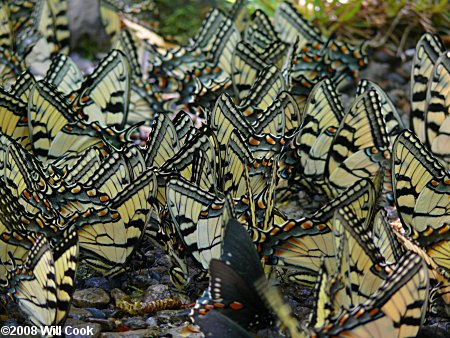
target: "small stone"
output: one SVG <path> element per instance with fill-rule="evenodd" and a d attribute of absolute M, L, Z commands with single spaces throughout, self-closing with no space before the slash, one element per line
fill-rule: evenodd
<path fill-rule="evenodd" d="M 360 77 L 363 78 L 372 79 L 370 80 L 375 80 L 376 82 L 380 80 L 380 77 L 384 77 L 385 74 L 389 72 L 390 65 L 388 64 L 376 62 L 372 62 L 369 67 L 364 70 L 360 73 Z"/>
<path fill-rule="evenodd" d="M 111 309 L 104 309 L 102 310 L 106 317 L 110 318 L 110 317 L 114 318 L 118 318 L 122 316 L 123 316 L 123 311 L 115 308 Z"/>
<path fill-rule="evenodd" d="M 84 309 L 78 308 L 74 306 L 72 306 L 68 315 L 68 318 L 72 318 L 76 320 L 84 320 L 87 318 L 92 316 L 91 312 Z"/>
<path fill-rule="evenodd" d="M 156 261 L 156 254 L 157 254 L 155 250 L 150 250 L 145 253 L 145 258 L 146 258 L 149 265 L 150 266 L 152 266 Z"/>
<path fill-rule="evenodd" d="M 391 54 L 393 53 L 388 53 L 388 51 L 384 49 L 380 49 L 382 50 L 377 50 L 373 55 L 373 59 L 378 62 L 387 63 L 391 62 L 391 61 L 396 58 Z"/>
<path fill-rule="evenodd" d="M 395 72 L 391 72 L 386 75 L 386 79 L 390 81 L 393 81 L 401 85 L 405 84 L 406 82 L 406 80 L 399 74 Z"/>
<path fill-rule="evenodd" d="M 150 271 L 149 275 L 152 279 L 153 280 L 159 282 L 161 281 L 161 275 L 155 271 L 151 270 L 153 271 Z"/>
<path fill-rule="evenodd" d="M 14 319 L 8 319 L 6 320 L 1 322 L 1 326 L 15 327 L 20 326 L 22 325 Z"/>
<path fill-rule="evenodd" d="M 167 273 L 163 275 L 162 276 L 162 277 L 160 281 L 160 283 L 167 285 L 172 285 L 172 282 L 168 273 Z"/>
<path fill-rule="evenodd" d="M 412 58 L 415 54 L 415 50 L 416 49 L 412 48 L 410 49 L 409 49 L 404 52 L 405 56 L 410 57 Z"/>
<path fill-rule="evenodd" d="M 159 325 L 163 324 L 172 323 L 178 323 L 182 321 L 188 321 L 189 311 L 185 310 L 163 310 L 165 311 L 160 311 L 156 313 L 155 317 Z"/>
<path fill-rule="evenodd" d="M 159 274 L 160 275 L 161 275 L 168 272 L 167 266 L 157 266 L 153 268 L 153 271 Z"/>
<path fill-rule="evenodd" d="M 422 326 L 417 336 L 417 338 L 433 337 L 434 338 L 448 338 L 450 335 L 450 324 L 448 323 L 438 323 L 427 326 Z"/>
<path fill-rule="evenodd" d="M 124 338 L 122 337 L 131 338 L 154 337 L 160 336 L 159 335 L 159 330 L 151 329 L 140 329 L 142 330 L 137 330 L 121 332 L 103 332 L 101 335 L 102 338 Z"/>
<path fill-rule="evenodd" d="M 127 297 L 126 293 L 120 289 L 116 288 L 111 291 L 111 297 L 116 300 L 121 299 L 125 297 Z"/>
<path fill-rule="evenodd" d="M 122 320 L 122 324 L 130 329 L 134 330 L 139 329 L 146 328 L 147 326 L 146 322 L 140 317 L 129 317 L 131 318 L 126 318 Z"/>
<path fill-rule="evenodd" d="M 401 67 L 402 73 L 409 74 L 409 78 L 411 76 L 412 68 L 412 61 L 407 61 L 402 63 L 400 69 Z"/>
<path fill-rule="evenodd" d="M 257 331 L 257 336 L 260 337 L 264 336 L 267 337 L 277 337 L 275 336 L 279 335 L 279 331 L 275 328 L 273 327 L 269 327 L 271 328 L 267 328 Z"/>
<path fill-rule="evenodd" d="M 307 325 L 308 321 L 308 319 L 311 313 L 311 309 L 306 307 L 301 306 L 297 305 L 293 310 L 293 312 L 297 318 L 301 318 L 301 324 Z"/>
<path fill-rule="evenodd" d="M 73 295 L 73 304 L 78 307 L 87 307 L 102 308 L 106 306 L 110 302 L 110 298 L 109 294 L 102 289 L 96 288 L 87 288 L 89 289 L 76 290 Z"/>
<path fill-rule="evenodd" d="M 87 320 L 91 323 L 95 323 L 100 325 L 101 327 L 101 331 L 114 331 L 116 328 L 115 320 L 113 319 L 92 318 L 90 318 Z"/>
<path fill-rule="evenodd" d="M 155 318 L 153 317 L 149 317 L 146 321 L 146 323 L 149 328 L 158 327 L 158 324 Z"/>
<path fill-rule="evenodd" d="M 109 292 L 112 289 L 110 281 L 107 278 L 103 277 L 94 277 L 87 279 L 84 284 L 86 288 L 100 288 L 104 290 Z"/>
<path fill-rule="evenodd" d="M 155 280 L 149 275 L 137 275 L 133 277 L 132 282 L 132 283 L 136 288 L 141 289 L 145 289 L 152 285 L 159 283 Z"/>
<path fill-rule="evenodd" d="M 178 327 L 171 328 L 165 332 L 164 333 L 163 337 L 180 337 L 199 338 L 204 337 L 203 333 L 202 333 L 198 330 L 196 326 L 193 325 L 189 322 L 183 322 L 182 324 L 177 326 Z"/>
<path fill-rule="evenodd" d="M 86 308 L 84 309 L 90 312 L 92 317 L 95 318 L 102 318 L 102 319 L 106 318 L 106 316 L 104 312 L 98 309 L 94 308 Z"/>
<path fill-rule="evenodd" d="M 168 260 L 166 256 L 164 255 L 162 255 L 156 258 L 156 264 L 160 266 L 167 266 L 168 264 Z"/>
<path fill-rule="evenodd" d="M 153 301 L 165 299 L 173 297 L 172 296 L 172 294 L 167 285 L 160 284 L 156 284 L 147 288 L 147 289 L 142 301 L 146 303 L 152 302 Z"/>
<path fill-rule="evenodd" d="M 401 76 L 404 80 L 404 83 L 409 82 L 411 77 L 411 71 L 410 67 L 409 69 L 405 71 L 406 70 L 402 67 L 400 67 L 396 69 L 395 72 Z"/>

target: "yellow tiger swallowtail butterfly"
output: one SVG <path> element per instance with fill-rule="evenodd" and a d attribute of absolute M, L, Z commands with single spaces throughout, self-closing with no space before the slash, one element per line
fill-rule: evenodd
<path fill-rule="evenodd" d="M 75 63 L 70 57 L 60 53 L 53 55 L 51 64 L 46 74 L 45 79 L 46 82 L 51 84 L 55 87 L 61 92 L 65 95 L 68 95 L 74 91 L 79 90 L 83 81 L 83 75 L 78 67 Z"/>
<path fill-rule="evenodd" d="M 120 51 L 116 50 L 112 50 L 100 63 L 93 72 L 83 82 L 80 89 L 70 95 L 70 99 L 75 109 L 82 109 L 83 114 L 89 117 L 89 122 L 96 121 L 101 121 L 98 116 L 103 116 L 106 126 L 115 126 L 122 128 L 125 124 L 127 120 L 128 108 L 131 86 L 131 70 L 130 65 L 125 55 Z"/>
<path fill-rule="evenodd" d="M 423 323 L 428 299 L 428 277 L 426 267 L 420 255 L 410 253 L 405 255 L 377 291 L 366 302 L 357 305 L 351 309 L 343 309 L 338 315 L 333 317 L 327 314 L 325 306 L 332 301 L 328 297 L 326 291 L 328 284 L 319 289 L 316 302 L 317 319 L 310 324 L 310 337 L 325 337 L 348 336 L 364 337 L 368 336 L 377 337 L 415 337 Z"/>
<path fill-rule="evenodd" d="M 437 265 L 433 258 L 429 256 L 423 248 L 416 242 L 404 234 L 388 223 L 385 213 L 380 212 L 374 224 L 374 240 L 375 244 L 380 248 L 380 251 L 387 261 L 394 263 L 398 262 L 405 253 L 409 252 L 413 252 L 419 255 L 423 260 L 427 267 L 430 284 L 433 288 L 430 292 L 429 305 L 431 312 L 436 313 L 439 305 L 439 300 L 442 300 L 448 315 L 450 311 L 450 275 Z"/>
<path fill-rule="evenodd" d="M 77 226 L 83 260 L 98 270 L 110 275 L 119 273 L 124 266 L 128 262 L 144 235 L 152 210 L 155 206 L 157 185 L 154 171 L 149 170 L 144 172 L 122 190 L 117 193 L 107 204 L 107 209 L 96 212 L 89 210 L 83 215 L 86 221 L 81 220 Z M 112 217 L 103 217 L 108 215 Z"/>
<path fill-rule="evenodd" d="M 427 96 L 427 110 L 425 118 L 426 143 L 431 151 L 448 169 L 450 166 L 450 116 L 449 109 L 450 111 L 449 91 L 448 89 L 450 81 L 450 51 L 447 51 L 438 58 L 433 68 L 432 77 L 431 76 Z"/>
<path fill-rule="evenodd" d="M 301 283 L 310 284 L 315 282 L 317 278 L 317 273 L 320 268 L 322 256 L 326 259 L 334 259 L 336 254 L 333 230 L 333 218 L 336 210 L 347 206 L 354 212 L 361 223 L 373 217 L 376 193 L 372 183 L 365 179 L 356 182 L 343 193 L 319 209 L 309 217 L 288 220 L 279 225 L 275 224 L 272 228 L 259 234 L 261 252 L 267 259 L 268 264 L 294 269 L 297 271 L 291 278 Z"/>
<path fill-rule="evenodd" d="M 223 227 L 228 218 L 224 210 L 224 201 L 181 178 L 173 178 L 168 180 L 166 187 L 167 202 L 169 211 L 176 226 L 180 236 L 185 243 L 187 251 L 191 253 L 200 264 L 204 270 L 207 270 L 211 258 L 218 258 L 220 255 L 220 247 Z"/>
<path fill-rule="evenodd" d="M 339 297 L 335 295 L 340 300 L 333 306 L 336 308 L 351 308 L 368 300 L 378 289 L 382 283 L 392 272 L 392 267 L 387 264 L 379 249 L 374 243 L 370 227 L 372 220 L 368 218 L 361 222 L 349 206 L 345 206 L 335 211 L 333 223 L 336 245 L 337 274 L 344 285 L 347 294 Z"/>
<path fill-rule="evenodd" d="M 440 38 L 436 35 L 425 33 L 421 38 L 417 44 L 412 67 L 411 78 L 411 115 L 410 122 L 411 128 L 418 136 L 421 141 L 424 142 L 426 138 L 425 134 L 425 118 L 427 107 L 427 97 L 428 85 L 433 72 L 433 68 L 438 58 L 445 50 L 444 46 Z"/>
<path fill-rule="evenodd" d="M 320 189 L 317 183 L 325 180 L 325 172 L 327 157 L 334 137 L 337 131 L 344 114 L 344 110 L 332 81 L 328 79 L 324 79 L 315 86 L 309 96 L 305 108 L 303 124 L 299 132 L 293 141 L 295 151 L 294 155 L 298 162 L 293 164 L 297 168 L 294 168 L 298 176 L 299 183 L 311 189 Z"/>
<path fill-rule="evenodd" d="M 0 88 L 0 132 L 5 135 L 9 136 L 14 139 L 27 149 L 31 149 L 31 145 L 30 134 L 28 130 L 28 123 L 26 103 L 19 98 L 7 92 Z"/>
<path fill-rule="evenodd" d="M 395 201 L 399 215 L 407 234 L 420 243 L 437 264 L 450 270 L 450 204 L 449 200 L 450 188 L 450 181 L 449 174 L 436 158 L 432 156 L 429 152 L 414 134 L 407 130 L 397 136 L 393 146 L 392 164 L 394 195 Z"/>
<path fill-rule="evenodd" d="M 31 90 L 35 84 L 37 82 L 36 81 L 33 75 L 27 70 L 21 74 L 11 86 L 9 90 L 10 93 L 15 96 L 19 98 L 27 104 L 28 100 Z"/>
<path fill-rule="evenodd" d="M 75 276 L 77 268 L 78 252 L 78 235 L 73 229 L 64 232 L 59 242 L 52 246 L 44 236 L 37 238 L 24 263 L 8 273 L 8 291 L 18 304 L 20 309 L 28 316 L 28 320 L 35 326 L 62 326 L 68 314 L 75 285 Z"/>

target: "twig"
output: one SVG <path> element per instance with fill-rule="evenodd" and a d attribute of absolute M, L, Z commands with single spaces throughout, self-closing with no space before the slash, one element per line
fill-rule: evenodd
<path fill-rule="evenodd" d="M 395 17 L 388 29 L 384 37 L 379 40 L 378 43 L 372 42 L 370 44 L 371 47 L 376 48 L 380 47 L 386 43 L 389 38 L 392 34 L 394 30 L 397 26 L 404 15 L 405 13 L 406 15 L 408 11 L 404 6 L 398 13 Z"/>
<path fill-rule="evenodd" d="M 415 23 L 411 22 L 410 22 L 403 32 L 400 42 L 397 49 L 396 55 L 402 57 L 400 56 L 404 56 L 403 50 L 410 32 Z"/>

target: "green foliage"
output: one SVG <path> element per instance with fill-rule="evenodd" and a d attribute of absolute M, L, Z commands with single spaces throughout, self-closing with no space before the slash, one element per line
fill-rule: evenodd
<path fill-rule="evenodd" d="M 214 5 L 214 1 L 202 0 L 177 0 L 167 1 L 160 0 L 155 1 L 160 14 L 161 21 L 159 25 L 158 32 L 168 40 L 174 40 L 179 43 L 186 44 L 190 37 L 194 37 L 201 25 L 203 19 L 210 8 Z"/>
<path fill-rule="evenodd" d="M 274 16 L 273 15 L 277 6 L 281 1 L 277 0 L 259 0 L 257 1 L 249 1 L 251 7 L 257 8 L 261 9 L 270 16 Z"/>
<path fill-rule="evenodd" d="M 408 46 L 408 40 L 414 43 L 421 34 L 425 31 L 437 32 L 444 36 L 450 34 L 450 14 L 447 0 L 389 0 L 385 1 L 377 0 L 296 0 L 295 3 L 302 14 L 309 20 L 313 21 L 326 36 L 336 32 L 341 39 L 353 41 L 364 39 L 370 39 L 375 47 L 385 45 L 394 50 L 400 51 Z M 196 35 L 204 17 L 212 6 L 217 6 L 226 11 L 232 6 L 234 0 L 221 1 L 207 0 L 174 0 L 170 1 L 156 0 L 161 19 L 158 32 L 166 38 L 183 44 L 187 43 L 189 38 Z M 272 17 L 281 0 L 248 0 L 250 13 L 259 8 L 263 10 Z"/>
<path fill-rule="evenodd" d="M 82 58 L 89 60 L 95 60 L 100 52 L 104 52 L 106 51 L 111 47 L 103 43 L 103 45 L 99 43 L 93 43 L 92 38 L 88 34 L 84 34 L 79 37 L 78 42 L 75 48 L 73 49 L 76 51 L 80 54 Z"/>
<path fill-rule="evenodd" d="M 387 45 L 395 49 L 401 49 L 407 45 L 407 40 L 414 41 L 425 31 L 437 32 L 444 36 L 450 34 L 450 14 L 448 0 L 389 0 L 385 1 L 377 0 L 326 0 L 297 0 L 293 2 L 304 16 L 318 26 L 325 35 L 330 35 L 335 32 L 342 38 L 350 40 L 372 39 L 374 46 Z M 248 0 L 254 8 L 261 8 L 268 11 L 272 16 L 277 4 L 282 0 Z"/>

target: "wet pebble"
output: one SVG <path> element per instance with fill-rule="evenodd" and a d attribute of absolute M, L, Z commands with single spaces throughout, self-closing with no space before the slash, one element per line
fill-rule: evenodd
<path fill-rule="evenodd" d="M 396 73 L 403 77 L 404 81 L 404 83 L 409 83 L 411 76 L 411 62 L 409 66 L 407 69 L 406 69 L 402 67 L 396 68 Z"/>
<path fill-rule="evenodd" d="M 360 78 L 364 78 L 369 79 L 373 81 L 374 80 L 377 82 L 382 78 L 389 72 L 390 66 L 389 64 L 372 61 L 369 67 L 364 70 L 360 73 Z"/>
<path fill-rule="evenodd" d="M 308 324 L 310 315 L 312 311 L 310 308 L 305 307 L 298 305 L 293 309 L 293 311 L 295 315 L 298 319 L 299 320 L 301 325 L 306 325 Z"/>
<path fill-rule="evenodd" d="M 407 82 L 406 81 L 403 76 L 402 76 L 396 72 L 391 72 L 385 75 L 387 76 L 384 78 L 390 82 L 392 81 L 396 83 L 395 84 L 399 85 L 403 85 Z"/>
<path fill-rule="evenodd" d="M 147 327 L 147 325 L 146 321 L 141 318 L 143 317 L 129 317 L 131 318 L 126 318 L 122 320 L 122 325 L 129 328 L 130 329 L 134 330 L 138 329 L 142 329 Z"/>
<path fill-rule="evenodd" d="M 1 326 L 19 326 L 20 324 L 14 319 L 6 319 L 8 320 L 1 321 Z"/>
<path fill-rule="evenodd" d="M 90 312 L 92 317 L 95 318 L 106 318 L 106 316 L 104 312 L 98 309 L 94 308 L 86 308 L 84 309 Z"/>
<path fill-rule="evenodd" d="M 98 288 L 86 288 L 88 289 L 76 290 L 73 295 L 73 304 L 78 307 L 87 307 L 102 308 L 106 306 L 110 302 L 110 298 L 109 294 L 102 289 Z"/>
<path fill-rule="evenodd" d="M 168 329 L 164 334 L 163 337 L 180 337 L 199 338 L 204 337 L 204 335 L 203 334 L 199 332 L 198 328 L 191 323 L 189 322 L 183 322 L 182 324 L 176 327 Z"/>
<path fill-rule="evenodd" d="M 153 250 L 150 250 L 145 253 L 145 256 L 147 260 L 148 264 L 152 266 L 153 265 L 156 263 L 157 251 Z"/>
<path fill-rule="evenodd" d="M 162 277 L 160 281 L 160 283 L 168 285 L 172 285 L 172 281 L 171 283 L 170 277 L 168 273 L 165 273 Z M 168 271 L 167 269 L 166 271 Z"/>
<path fill-rule="evenodd" d="M 161 279 L 161 275 L 155 271 L 150 271 L 149 275 L 152 279 L 153 280 L 159 282 L 160 282 Z"/>
<path fill-rule="evenodd" d="M 167 266 L 157 266 L 153 268 L 152 267 L 153 272 L 154 272 L 160 275 L 160 276 L 168 273 L 168 271 Z M 169 264 L 168 262 L 167 264 Z"/>
<path fill-rule="evenodd" d="M 157 320 L 153 317 L 149 317 L 148 319 L 147 317 L 146 323 L 149 328 L 156 327 L 158 326 Z"/>
<path fill-rule="evenodd" d="M 394 56 L 385 49 L 381 49 L 376 51 L 373 53 L 373 60 L 383 63 L 389 63 L 396 59 L 395 56 Z"/>
<path fill-rule="evenodd" d="M 143 302 L 148 303 L 153 301 L 165 299 L 170 298 L 172 297 L 172 293 L 169 288 L 168 285 L 161 284 L 157 284 L 148 287 L 143 298 Z"/>
<path fill-rule="evenodd" d="M 117 325 L 115 324 L 115 320 L 112 318 L 107 319 L 97 318 L 89 318 L 87 321 L 91 323 L 95 323 L 100 325 L 101 326 L 101 330 L 102 332 L 107 331 L 111 331 L 115 330 Z"/>
<path fill-rule="evenodd" d="M 430 337 L 437 338 L 446 338 L 450 337 L 450 323 L 440 322 L 442 323 L 437 323 L 427 326 L 423 326 L 420 330 L 417 336 L 417 338 L 426 338 Z"/>
<path fill-rule="evenodd" d="M 103 332 L 101 335 L 102 338 L 124 338 L 122 337 L 131 338 L 154 337 L 159 337 L 159 330 L 149 329 L 140 329 L 142 330 L 138 330 L 119 332 Z"/>
<path fill-rule="evenodd" d="M 76 306 L 71 306 L 70 311 L 68 315 L 69 318 L 72 318 L 76 320 L 84 320 L 89 317 L 92 316 L 91 312 L 85 309 L 74 307 Z"/>
<path fill-rule="evenodd" d="M 112 287 L 110 282 L 107 278 L 103 277 L 94 277 L 87 279 L 84 284 L 86 288 L 100 288 L 106 291 L 111 291 Z"/>
<path fill-rule="evenodd" d="M 159 325 L 163 324 L 174 323 L 188 320 L 189 311 L 187 310 L 163 310 L 165 311 L 160 311 L 156 313 L 154 317 L 157 321 Z"/>
<path fill-rule="evenodd" d="M 123 298 L 127 296 L 125 292 L 120 289 L 116 288 L 111 291 L 111 297 L 116 300 Z"/>
<path fill-rule="evenodd" d="M 146 275 L 137 275 L 133 277 L 132 282 L 132 283 L 136 288 L 141 289 L 145 289 L 149 287 L 151 285 L 157 284 L 159 281 L 152 278 L 152 275 L 148 274 L 144 274 Z"/>
<path fill-rule="evenodd" d="M 404 53 L 406 57 L 413 58 L 415 54 L 415 49 L 413 48 L 406 50 Z"/>
<path fill-rule="evenodd" d="M 109 317 L 118 318 L 123 315 L 123 311 L 115 308 L 111 309 L 103 309 L 102 311 L 105 315 L 105 317 L 111 318 Z"/>
<path fill-rule="evenodd" d="M 160 255 L 156 257 L 155 263 L 160 266 L 168 266 L 168 260 L 166 256 L 164 255 Z"/>

